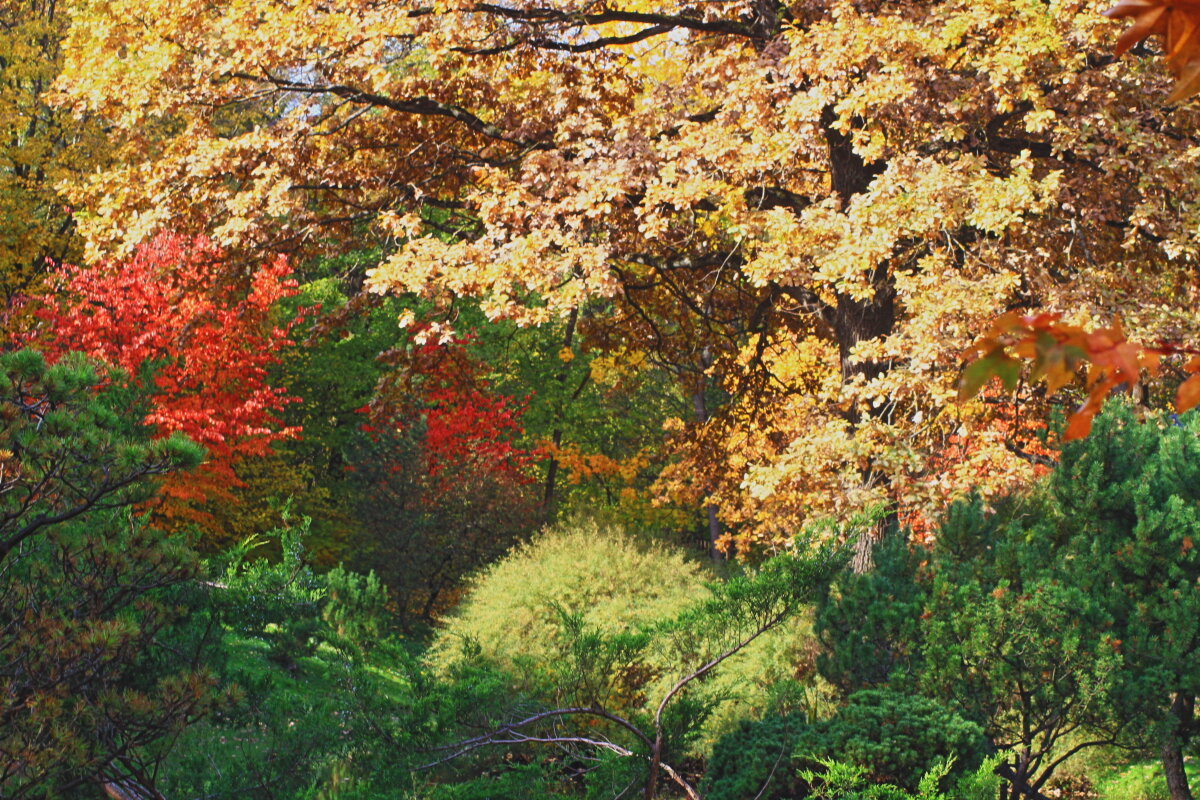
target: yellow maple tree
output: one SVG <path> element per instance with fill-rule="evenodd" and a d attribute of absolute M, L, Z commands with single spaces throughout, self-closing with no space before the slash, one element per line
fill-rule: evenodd
<path fill-rule="evenodd" d="M 61 43 L 71 22 L 67 5 L 50 0 L 8 0 L 0 3 L 0 304 L 5 309 L 9 335 L 18 324 L 30 296 L 42 291 L 41 281 L 52 265 L 76 259 L 80 246 L 67 200 L 58 192 L 60 182 L 104 165 L 108 148 L 102 123 L 91 119 L 76 117 L 47 103 L 44 96 L 62 67 Z"/>
<path fill-rule="evenodd" d="M 1111 57 L 1120 29 L 1081 0 L 945 0 L 895 4 L 866 0 L 639 1 L 294 0 L 288 4 L 192 0 L 81 0 L 58 98 L 76 112 L 100 116 L 128 138 L 115 165 L 73 185 L 71 197 L 90 212 L 82 226 L 94 253 L 124 252 L 165 224 L 203 227 L 232 253 L 268 248 L 313 253 L 379 239 L 387 254 L 367 280 L 373 292 L 412 292 L 448 307 L 454 297 L 477 296 L 490 317 L 535 324 L 598 308 L 587 334 L 599 347 L 626 348 L 674 375 L 696 412 L 670 439 L 676 461 L 659 479 L 659 492 L 711 508 L 713 536 L 745 547 L 786 537 L 813 515 L 842 514 L 876 503 L 927 514 L 973 483 L 990 490 L 1027 478 L 1038 461 L 1011 432 L 1012 402 L 955 402 L 963 351 L 989 322 L 1012 308 L 1045 307 L 1077 325 L 1096 326 L 1123 309 L 1127 331 L 1145 338 L 1194 336 L 1195 263 L 1200 253 L 1200 146 L 1194 109 L 1165 110 L 1156 100 L 1167 80 L 1151 64 Z M 1021 409 L 1037 408 L 1045 393 L 1021 389 Z M 943 456 L 952 439 L 965 457 L 950 468 Z M 163 132 L 153 143 L 136 134 L 144 128 Z"/>

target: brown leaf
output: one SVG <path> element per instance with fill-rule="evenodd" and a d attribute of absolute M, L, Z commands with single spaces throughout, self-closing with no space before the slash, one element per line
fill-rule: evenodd
<path fill-rule="evenodd" d="M 1182 11 L 1168 15 L 1167 37 L 1168 43 L 1167 59 L 1173 70 L 1186 61 L 1186 57 L 1189 52 L 1195 52 L 1196 45 L 1194 39 L 1198 27 L 1196 19 L 1191 15 Z"/>

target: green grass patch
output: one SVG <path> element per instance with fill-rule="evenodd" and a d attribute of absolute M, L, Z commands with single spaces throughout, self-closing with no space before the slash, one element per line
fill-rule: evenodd
<path fill-rule="evenodd" d="M 1094 787 L 1100 800 L 1171 800 L 1161 762 L 1155 761 L 1146 761 L 1119 768 L 1097 780 Z M 1200 765 L 1193 759 L 1188 759 L 1184 764 L 1193 792 L 1199 785 L 1197 780 L 1200 775 Z"/>

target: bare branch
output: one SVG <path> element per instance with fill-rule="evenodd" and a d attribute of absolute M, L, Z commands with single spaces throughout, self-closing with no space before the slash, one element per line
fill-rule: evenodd
<path fill-rule="evenodd" d="M 448 118 L 463 124 L 469 129 L 486 137 L 527 148 L 538 149 L 549 147 L 548 143 L 542 143 L 517 139 L 505 135 L 499 127 L 484 120 L 475 114 L 459 106 L 442 102 L 426 96 L 407 99 L 399 99 L 343 84 L 304 83 L 281 78 L 266 73 L 259 75 L 247 72 L 233 72 L 228 75 L 233 79 L 270 83 L 279 91 L 318 95 L 330 95 L 343 98 L 353 103 L 388 109 L 394 111 L 424 116 L 438 116 Z"/>
<path fill-rule="evenodd" d="M 629 11 L 615 9 L 594 13 L 565 11 L 546 7 L 536 8 L 512 8 L 489 3 L 479 3 L 472 7 L 476 12 L 489 13 L 515 21 L 539 24 L 560 24 L 580 26 L 591 26 L 614 22 L 629 22 L 694 30 L 709 33 L 752 37 L 756 34 L 750 26 L 727 20 L 706 20 L 691 16 Z"/>

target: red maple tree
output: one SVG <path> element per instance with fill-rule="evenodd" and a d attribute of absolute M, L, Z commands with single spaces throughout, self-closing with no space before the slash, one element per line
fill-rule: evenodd
<path fill-rule="evenodd" d="M 434 502 L 452 492 L 449 482 L 461 482 L 468 475 L 519 485 L 532 483 L 531 467 L 537 454 L 516 445 L 525 431 L 521 419 L 526 406 L 520 399 L 497 394 L 483 374 L 482 365 L 470 352 L 471 335 L 465 335 L 443 343 L 431 340 L 405 348 L 402 355 L 397 351 L 397 368 L 380 388 L 376 401 L 360 410 L 371 418 L 367 428 L 382 428 L 405 434 L 422 425 L 421 447 L 428 502 Z"/>
<path fill-rule="evenodd" d="M 270 385 L 268 370 L 288 343 L 292 323 L 275 319 L 276 303 L 297 293 L 298 285 L 285 257 L 277 257 L 243 280 L 231 279 L 220 247 L 207 238 L 163 233 L 144 245 L 125 261 L 61 267 L 54 299 L 37 313 L 43 324 L 37 341 L 51 360 L 70 350 L 81 351 L 123 369 L 149 396 L 150 408 L 144 421 L 161 437 L 179 430 L 209 449 L 209 457 L 201 474 L 169 482 L 165 489 L 164 514 L 202 519 L 190 502 L 225 493 L 240 484 L 233 467 L 242 458 L 268 454 L 274 442 L 297 435 L 300 429 L 283 425 L 277 414 L 292 399 L 283 388 Z"/>

